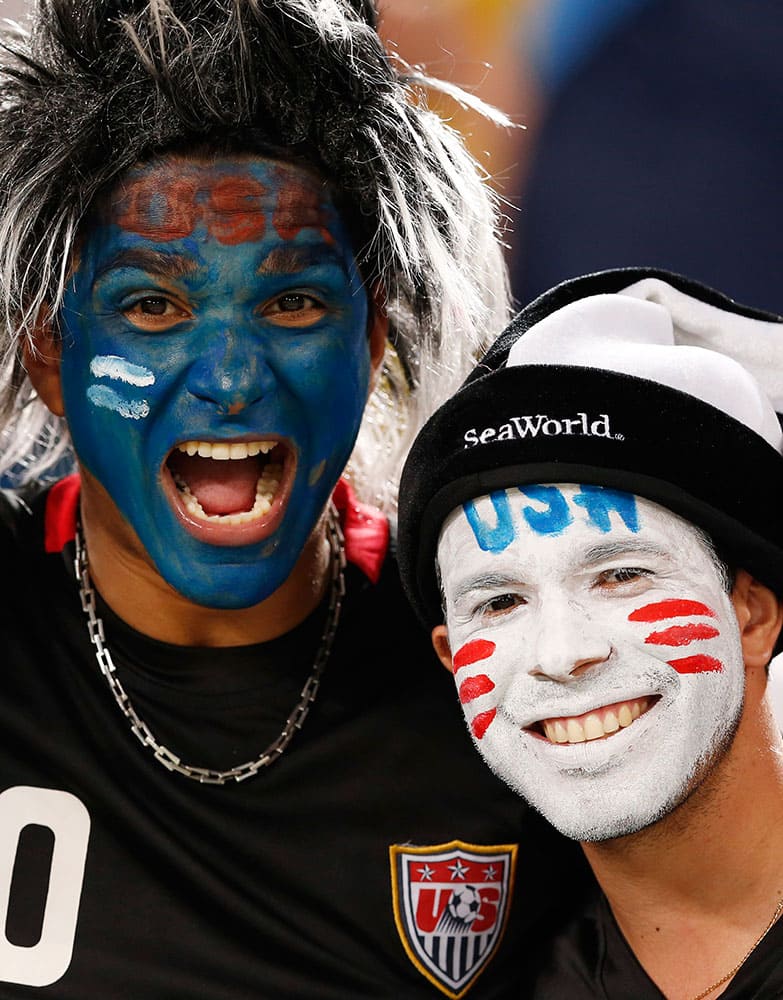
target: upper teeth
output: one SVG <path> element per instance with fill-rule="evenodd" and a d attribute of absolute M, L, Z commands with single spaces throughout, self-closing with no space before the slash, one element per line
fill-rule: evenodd
<path fill-rule="evenodd" d="M 272 440 L 261 440 L 249 442 L 213 442 L 190 440 L 177 445 L 178 450 L 192 456 L 197 455 L 201 457 L 219 460 L 242 459 L 255 456 L 260 453 L 267 454 L 279 443 Z"/>
<path fill-rule="evenodd" d="M 541 721 L 546 739 L 556 743 L 578 743 L 601 738 L 628 726 L 647 710 L 649 703 L 647 697 L 605 707 L 578 717 L 550 719 Z"/>

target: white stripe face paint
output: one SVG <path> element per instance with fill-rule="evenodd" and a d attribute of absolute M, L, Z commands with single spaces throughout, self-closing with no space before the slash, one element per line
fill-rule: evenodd
<path fill-rule="evenodd" d="M 743 704 L 744 668 L 736 616 L 714 559 L 698 531 L 676 515 L 641 498 L 594 486 L 523 486 L 485 496 L 452 512 L 441 533 L 438 557 L 446 604 L 446 620 L 460 702 L 476 746 L 490 767 L 567 836 L 583 841 L 599 841 L 633 833 L 659 820 L 687 798 L 730 747 Z"/>
<path fill-rule="evenodd" d="M 142 366 L 134 364 L 117 355 L 104 355 L 94 357 L 90 364 L 90 372 L 97 378 L 107 378 L 111 380 L 123 382 L 133 386 L 152 386 L 155 382 L 154 374 L 148 369 Z"/>
<path fill-rule="evenodd" d="M 90 371 L 94 378 L 123 384 L 135 388 L 155 385 L 155 378 L 153 372 L 144 367 L 130 362 L 118 355 L 98 355 L 93 358 L 90 364 Z M 94 384 L 87 389 L 87 397 L 93 405 L 112 410 L 127 419 L 138 420 L 147 417 L 150 411 L 148 400 L 129 398 L 122 389 L 102 384 Z"/>

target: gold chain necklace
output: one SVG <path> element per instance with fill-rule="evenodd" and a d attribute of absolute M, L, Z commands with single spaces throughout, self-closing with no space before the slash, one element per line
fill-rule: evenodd
<path fill-rule="evenodd" d="M 735 967 L 707 988 L 691 999 L 694 1000 L 702 1000 L 718 987 L 722 985 L 734 977 L 751 955 L 764 939 L 775 924 L 783 911 L 783 897 L 778 902 L 771 919 L 761 934 Z"/>
<path fill-rule="evenodd" d="M 147 724 L 138 714 L 117 675 L 111 653 L 105 642 L 103 621 L 96 613 L 96 595 L 90 579 L 87 551 L 80 523 L 76 525 L 74 565 L 90 640 L 94 647 L 98 665 L 120 710 L 129 723 L 131 731 L 145 748 L 152 752 L 156 761 L 167 769 L 204 784 L 225 784 L 231 781 L 241 782 L 279 760 L 293 736 L 301 727 L 318 692 L 321 675 L 329 658 L 339 619 L 342 600 L 345 593 L 344 574 L 345 565 L 344 542 L 336 509 L 330 503 L 327 529 L 331 558 L 331 581 L 330 600 L 326 624 L 310 674 L 302 689 L 299 700 L 286 721 L 281 733 L 257 758 L 225 771 L 186 764 L 167 747 L 159 743 Z"/>

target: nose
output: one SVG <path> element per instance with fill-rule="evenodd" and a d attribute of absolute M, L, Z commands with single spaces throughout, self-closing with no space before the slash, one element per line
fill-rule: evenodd
<path fill-rule="evenodd" d="M 190 368 L 188 376 L 188 390 L 196 397 L 214 404 L 219 411 L 227 415 L 237 414 L 256 403 L 269 394 L 275 382 L 274 376 L 267 364 L 263 347 L 256 337 L 244 332 L 240 327 L 228 327 L 211 336 L 206 349 Z"/>
<path fill-rule="evenodd" d="M 545 677 L 560 682 L 579 676 L 591 667 L 606 661 L 611 654 L 612 648 L 604 627 L 593 619 L 577 603 L 564 600 L 542 602 L 532 639 L 530 675 Z"/>

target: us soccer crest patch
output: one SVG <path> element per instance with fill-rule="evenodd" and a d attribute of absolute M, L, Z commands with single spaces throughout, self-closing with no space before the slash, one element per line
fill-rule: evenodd
<path fill-rule="evenodd" d="M 492 958 L 504 933 L 514 881 L 517 845 L 482 846 L 453 841 L 446 844 L 425 847 L 392 845 L 390 851 L 394 914 L 396 925 L 406 952 L 419 971 L 452 1000 L 463 997 Z"/>

